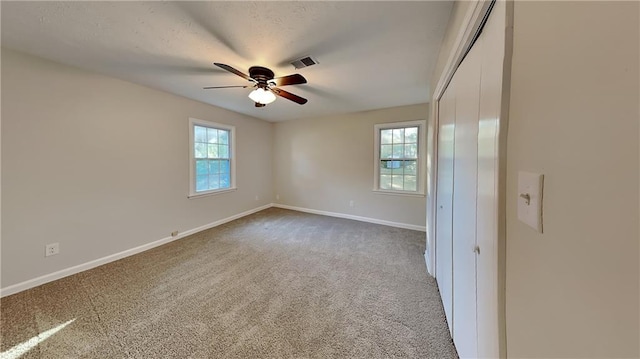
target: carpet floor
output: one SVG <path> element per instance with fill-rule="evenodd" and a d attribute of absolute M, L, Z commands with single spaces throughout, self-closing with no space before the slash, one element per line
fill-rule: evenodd
<path fill-rule="evenodd" d="M 0 299 L 1 358 L 351 358 L 458 358 L 446 325 L 436 283 L 426 272 L 424 261 L 425 236 L 422 232 L 273 208 L 257 213 L 141 253 L 25 291 Z"/>

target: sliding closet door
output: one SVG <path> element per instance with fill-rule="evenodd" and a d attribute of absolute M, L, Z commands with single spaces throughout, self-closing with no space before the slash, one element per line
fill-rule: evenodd
<path fill-rule="evenodd" d="M 478 125 L 482 52 L 480 46 L 473 46 L 455 74 L 452 81 L 456 89 L 455 112 L 456 110 L 454 149 L 455 153 L 454 168 L 453 206 L 454 210 L 453 223 L 453 329 L 453 336 L 460 358 L 477 357 L 476 286 L 476 215 L 477 188 Z"/>
<path fill-rule="evenodd" d="M 440 100 L 438 109 L 439 113 L 438 143 L 437 160 L 438 165 L 437 184 L 436 243 L 436 277 L 450 331 L 453 331 L 453 263 L 452 222 L 453 210 L 452 206 L 454 173 L 453 171 L 454 149 L 455 109 L 455 88 L 450 85 Z"/>

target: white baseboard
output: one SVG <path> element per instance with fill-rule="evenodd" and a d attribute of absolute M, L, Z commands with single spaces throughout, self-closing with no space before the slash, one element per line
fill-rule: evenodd
<path fill-rule="evenodd" d="M 174 237 L 168 237 L 117 253 L 81 264 L 35 278 L 0 289 L 0 297 L 7 296 L 50 282 L 115 261 L 130 256 L 134 255 L 159 246 L 185 237 L 226 223 L 239 218 L 255 213 L 273 206 L 273 204 L 267 204 L 208 224 L 189 230 L 183 232 Z"/>
<path fill-rule="evenodd" d="M 332 212 L 318 210 L 305 208 L 273 203 L 272 206 L 274 207 L 321 215 L 355 220 L 365 222 L 384 225 L 401 228 L 414 230 L 419 231 L 426 232 L 426 226 L 421 226 L 389 221 L 366 217 L 364 217 L 347 214 Z"/>

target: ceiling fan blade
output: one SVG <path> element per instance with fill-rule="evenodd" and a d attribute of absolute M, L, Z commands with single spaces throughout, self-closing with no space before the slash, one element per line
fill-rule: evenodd
<path fill-rule="evenodd" d="M 308 102 L 308 100 L 306 99 L 286 91 L 278 88 L 271 88 L 271 92 L 272 91 L 277 95 L 302 105 Z"/>
<path fill-rule="evenodd" d="M 203 87 L 203 89 L 214 89 L 231 88 L 247 88 L 250 86 L 211 86 L 209 87 Z"/>
<path fill-rule="evenodd" d="M 255 82 L 254 81 L 252 78 L 245 74 L 228 65 L 220 63 L 215 63 L 213 64 L 225 70 L 235 74 L 249 81 Z"/>
<path fill-rule="evenodd" d="M 298 74 L 293 74 L 295 75 L 290 75 L 277 78 L 275 78 L 269 82 L 274 82 L 276 87 L 277 86 L 281 86 L 294 85 L 307 83 L 307 81 L 303 76 Z"/>

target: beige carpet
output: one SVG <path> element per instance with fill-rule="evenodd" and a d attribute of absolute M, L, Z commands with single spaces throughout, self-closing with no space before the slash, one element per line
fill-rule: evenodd
<path fill-rule="evenodd" d="M 119 261 L 4 298 L 0 301 L 1 357 L 8 358 L 32 338 L 53 328 L 62 327 L 37 345 L 24 354 L 21 358 L 382 358 L 395 357 L 418 358 L 455 358 L 456 354 L 447 329 L 435 281 L 427 275 L 424 262 L 425 233 L 372 224 L 272 208 Z"/>

